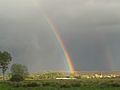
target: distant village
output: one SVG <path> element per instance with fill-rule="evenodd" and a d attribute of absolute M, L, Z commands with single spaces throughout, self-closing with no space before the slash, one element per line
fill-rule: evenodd
<path fill-rule="evenodd" d="M 52 73 L 48 72 L 49 73 L 45 72 L 47 73 L 38 73 L 30 74 L 29 76 L 29 80 L 31 77 L 31 81 L 33 78 L 33 80 L 48 79 L 92 79 L 96 78 L 100 79 L 109 78 L 120 78 L 120 72 L 75 72 L 74 75 L 71 75 L 67 73 L 63 72 L 50 72 Z"/>
<path fill-rule="evenodd" d="M 109 78 L 107 79 L 112 78 L 120 78 L 120 72 L 75 72 L 74 75 L 71 75 L 67 73 L 63 72 L 45 72 L 43 73 L 37 73 L 29 74 L 27 78 L 25 79 L 28 80 L 35 80 L 50 79 L 98 79 L 96 78 L 100 79 Z M 5 79 L 8 80 L 9 80 L 9 79 L 11 76 L 9 74 L 5 76 Z M 0 80 L 2 80 L 3 76 L 1 74 L 0 76 Z"/>
<path fill-rule="evenodd" d="M 87 78 L 87 79 L 94 78 L 119 78 L 120 76 L 120 72 L 116 72 L 118 71 L 114 72 L 78 72 L 76 73 L 76 77 Z"/>

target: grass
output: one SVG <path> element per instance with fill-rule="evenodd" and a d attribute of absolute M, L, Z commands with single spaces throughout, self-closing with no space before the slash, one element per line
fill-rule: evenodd
<path fill-rule="evenodd" d="M 0 84 L 0 90 L 120 90 L 120 88 L 112 87 L 107 87 L 103 88 L 97 87 L 77 87 L 67 88 L 63 88 L 49 87 L 39 87 L 31 88 L 27 88 L 21 87 L 17 88 L 5 85 L 3 85 L 1 86 Z"/>
<path fill-rule="evenodd" d="M 0 90 L 120 90 L 120 79 L 82 79 L 80 80 L 48 80 L 32 81 L 26 81 L 18 83 L 14 82 L 15 83 L 11 82 L 4 82 L 6 83 L 0 82 Z"/>

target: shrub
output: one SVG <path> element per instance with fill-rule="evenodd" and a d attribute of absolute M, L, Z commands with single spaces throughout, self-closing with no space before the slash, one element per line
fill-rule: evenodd
<path fill-rule="evenodd" d="M 26 66 L 21 64 L 13 64 L 11 67 L 11 75 L 14 76 L 14 75 L 21 76 L 24 78 L 26 78 L 28 75 L 28 70 Z"/>
<path fill-rule="evenodd" d="M 80 87 L 81 85 L 81 83 L 79 82 L 74 82 L 70 85 L 73 87 Z"/>
<path fill-rule="evenodd" d="M 72 86 L 68 83 L 63 83 L 59 86 L 62 88 L 71 88 Z"/>
<path fill-rule="evenodd" d="M 102 86 L 107 87 L 105 86 L 110 87 L 120 87 L 120 81 L 115 80 L 117 81 L 114 80 L 111 80 L 109 81 L 105 81 L 101 83 L 100 82 L 100 86 Z"/>
<path fill-rule="evenodd" d="M 26 87 L 38 87 L 42 85 L 36 82 L 30 82 L 32 83 L 28 83 L 27 82 Z"/>
<path fill-rule="evenodd" d="M 11 79 L 9 80 L 15 82 L 19 82 L 25 80 L 23 79 L 25 78 L 20 75 L 12 75 Z"/>

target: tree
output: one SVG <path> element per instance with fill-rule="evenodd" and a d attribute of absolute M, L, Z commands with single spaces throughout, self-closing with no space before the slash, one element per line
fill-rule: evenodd
<path fill-rule="evenodd" d="M 28 70 L 26 66 L 21 64 L 13 64 L 11 67 L 11 73 L 12 77 L 11 80 L 14 81 L 20 81 L 24 80 L 27 76 L 28 74 Z"/>
<path fill-rule="evenodd" d="M 5 51 L 3 52 L 0 51 L 0 68 L 2 69 L 3 79 L 4 80 L 5 73 L 8 68 L 9 63 L 10 65 L 10 61 L 12 61 L 12 59 L 11 54 Z"/>

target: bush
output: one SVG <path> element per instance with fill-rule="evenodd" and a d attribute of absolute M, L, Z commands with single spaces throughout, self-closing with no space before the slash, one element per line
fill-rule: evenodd
<path fill-rule="evenodd" d="M 11 79 L 9 80 L 15 82 L 19 82 L 25 80 L 23 79 L 25 78 L 20 75 L 12 75 Z"/>
<path fill-rule="evenodd" d="M 36 82 L 30 82 L 32 83 L 28 83 L 24 86 L 29 87 L 37 87 L 42 86 L 42 85 Z"/>
<path fill-rule="evenodd" d="M 17 77 L 18 78 L 22 79 L 23 77 L 25 79 L 28 75 L 29 74 L 28 71 L 27 67 L 25 65 L 19 64 L 13 64 L 11 67 L 11 75 L 14 76 L 15 76 L 15 79 Z M 22 78 L 20 78 L 20 77 L 21 77 Z M 14 77 L 13 77 L 13 78 L 14 78 Z"/>
<path fill-rule="evenodd" d="M 108 80 L 110 81 L 105 81 L 100 83 L 100 86 L 107 87 L 120 87 L 120 81 L 114 80 Z"/>
<path fill-rule="evenodd" d="M 70 85 L 73 87 L 80 87 L 81 85 L 81 83 L 79 82 L 74 82 Z"/>
<path fill-rule="evenodd" d="M 63 83 L 59 86 L 62 88 L 71 88 L 72 86 L 68 83 Z"/>

